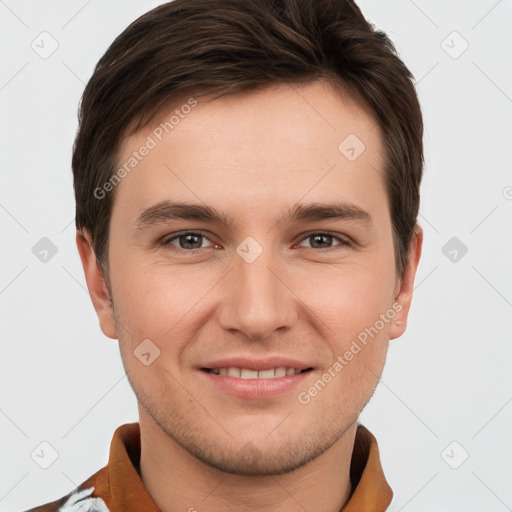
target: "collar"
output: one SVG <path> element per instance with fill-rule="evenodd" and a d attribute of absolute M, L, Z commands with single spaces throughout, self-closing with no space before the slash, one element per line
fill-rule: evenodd
<path fill-rule="evenodd" d="M 101 496 L 105 496 L 106 503 L 110 510 L 115 511 L 137 512 L 141 510 L 148 512 L 160 512 L 156 505 L 148 493 L 138 472 L 141 448 L 140 439 L 140 424 L 136 422 L 122 425 L 116 429 L 112 438 L 108 465 L 101 471 L 106 478 L 98 478 L 96 491 Z M 351 462 L 350 473 L 353 488 L 352 493 L 348 501 L 340 512 L 384 512 L 392 501 L 393 493 L 385 478 L 381 465 L 377 441 L 371 432 L 361 424 L 357 428 Z"/>

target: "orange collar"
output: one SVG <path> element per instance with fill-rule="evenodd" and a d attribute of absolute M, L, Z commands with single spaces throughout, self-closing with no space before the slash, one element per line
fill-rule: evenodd
<path fill-rule="evenodd" d="M 138 472 L 140 456 L 140 426 L 137 422 L 122 425 L 116 429 L 112 439 L 108 465 L 89 478 L 81 487 L 95 486 L 94 495 L 102 498 L 111 512 L 138 512 L 142 509 L 146 512 L 160 512 L 156 505 L 148 493 Z M 353 491 L 348 501 L 340 512 L 384 512 L 391 502 L 393 493 L 385 478 L 381 465 L 377 441 L 371 432 L 362 425 L 358 425 L 355 440 L 351 463 L 350 474 L 353 486 Z"/>

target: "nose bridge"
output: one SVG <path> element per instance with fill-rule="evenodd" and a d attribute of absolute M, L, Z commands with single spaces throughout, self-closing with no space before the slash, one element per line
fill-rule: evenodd
<path fill-rule="evenodd" d="M 222 321 L 224 329 L 234 329 L 242 331 L 251 339 L 261 340 L 269 336 L 276 329 L 290 325 L 292 319 L 293 307 L 287 288 L 279 278 L 279 256 L 269 247 L 264 248 L 249 237 L 237 247 L 237 253 L 234 258 L 234 267 L 230 275 L 230 281 L 227 285 L 223 308 Z"/>

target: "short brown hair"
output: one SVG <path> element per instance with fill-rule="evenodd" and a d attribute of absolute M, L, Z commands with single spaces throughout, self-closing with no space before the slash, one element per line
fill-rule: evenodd
<path fill-rule="evenodd" d="M 423 168 L 423 125 L 421 111 L 411 73 L 399 57 L 390 39 L 365 19 L 353 0 L 174 0 L 149 11 L 130 24 L 114 41 L 99 61 L 83 93 L 79 111 L 79 127 L 73 147 L 72 163 L 76 204 L 76 227 L 90 235 L 98 263 L 108 273 L 108 238 L 114 191 L 99 200 L 93 192 L 110 180 L 116 170 L 119 149 L 125 137 L 146 127 L 165 106 L 181 98 L 209 94 L 226 95 L 280 83 L 303 84 L 318 80 L 325 80 L 346 92 L 369 112 L 380 127 L 385 149 L 385 176 L 391 216 L 397 273 L 402 276 L 419 209 L 419 191 Z"/>

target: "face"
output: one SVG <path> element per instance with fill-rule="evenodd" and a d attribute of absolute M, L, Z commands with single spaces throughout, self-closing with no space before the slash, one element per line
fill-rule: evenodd
<path fill-rule="evenodd" d="M 155 125 L 127 138 L 118 161 L 120 168 L 137 152 L 137 162 L 116 187 L 110 227 L 109 264 L 113 309 L 105 298 L 105 289 L 88 245 L 81 239 L 79 246 L 90 290 L 96 287 L 95 304 L 104 334 L 118 339 L 124 365 L 139 402 L 141 425 L 152 420 L 173 440 L 205 463 L 224 471 L 250 475 L 279 474 L 301 466 L 330 448 L 355 421 L 373 393 L 383 368 L 389 340 L 404 332 L 419 249 L 412 253 L 403 280 L 396 277 L 390 210 L 383 177 L 383 147 L 378 125 L 358 106 L 323 83 L 317 82 L 300 87 L 281 85 L 180 108 L 179 120 L 167 134 L 158 123 L 168 121 L 173 112 L 165 112 Z"/>

